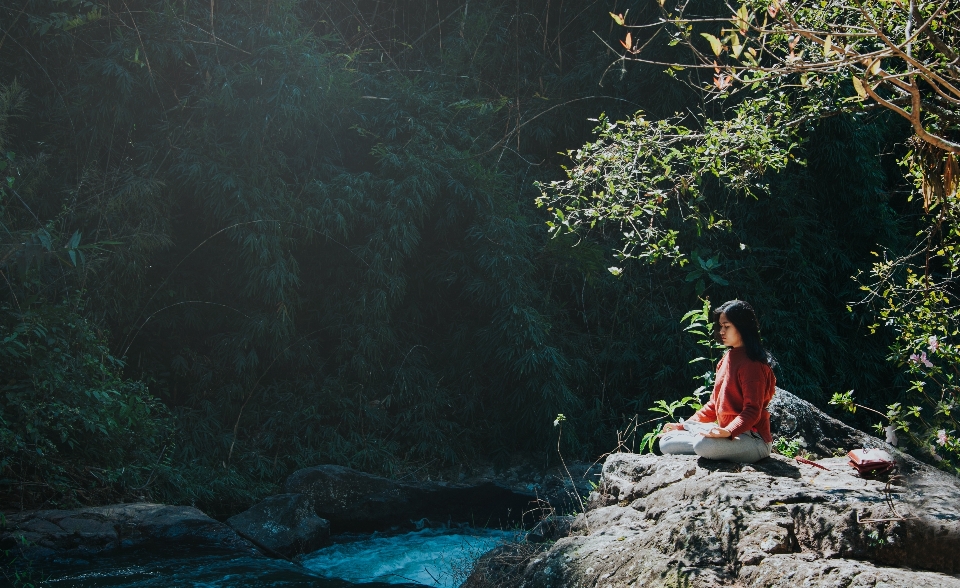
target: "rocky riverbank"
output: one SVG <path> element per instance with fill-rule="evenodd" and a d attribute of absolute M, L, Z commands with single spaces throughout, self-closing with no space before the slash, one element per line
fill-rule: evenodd
<path fill-rule="evenodd" d="M 591 497 L 587 512 L 577 517 L 568 535 L 545 547 L 522 549 L 507 545 L 483 558 L 466 584 L 468 588 L 506 587 L 545 588 L 684 586 L 844 587 L 859 586 L 960 588 L 960 485 L 960 480 L 888 447 L 899 465 L 894 475 L 877 479 L 859 478 L 844 458 L 829 455 L 862 446 L 882 446 L 880 440 L 846 426 L 786 392 L 779 391 L 772 407 L 775 430 L 789 428 L 802 437 L 822 468 L 778 456 L 746 466 L 686 456 L 615 454 L 606 459 L 599 488 Z"/>
<path fill-rule="evenodd" d="M 364 532 L 421 528 L 425 526 L 464 523 L 474 526 L 501 528 L 523 524 L 524 513 L 535 509 L 538 496 L 533 492 L 486 480 L 475 483 L 452 484 L 441 482 L 401 482 L 334 465 L 323 465 L 297 471 L 285 481 L 285 494 L 272 496 L 227 521 L 237 532 L 272 553 L 287 557 L 311 551 L 323 545 L 331 533 Z M 529 524 L 536 522 L 531 514 Z"/>
<path fill-rule="evenodd" d="M 235 551 L 242 554 L 286 559 L 315 550 L 329 542 L 332 533 L 412 530 L 430 526 L 453 524 L 500 528 L 534 525 L 548 512 L 570 502 L 570 492 L 585 494 L 590 485 L 582 475 L 578 478 L 581 487 L 572 490 L 550 477 L 542 476 L 524 486 L 483 478 L 456 483 L 429 481 L 401 482 L 334 465 L 322 465 L 297 471 L 285 481 L 285 493 L 272 496 L 224 522 L 218 522 L 195 508 L 144 503 L 124 504 L 68 510 L 41 510 L 8 514 L 0 525 L 0 550 L 11 550 L 22 559 L 33 560 L 55 557 L 85 557 L 156 542 L 166 547 L 189 546 Z M 578 470 L 581 474 L 589 468 L 583 465 Z"/>
<path fill-rule="evenodd" d="M 154 543 L 170 546 L 200 546 L 228 550 L 247 555 L 258 555 L 256 548 L 227 525 L 215 520 L 193 507 L 142 503 L 135 503 L 67 510 L 51 510 L 27 511 L 6 516 L 0 531 L 0 550 L 14 550 L 16 555 L 31 560 L 53 557 L 84 557 Z"/>

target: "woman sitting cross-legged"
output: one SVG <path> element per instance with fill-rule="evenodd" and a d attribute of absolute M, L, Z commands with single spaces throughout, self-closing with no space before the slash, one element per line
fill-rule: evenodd
<path fill-rule="evenodd" d="M 772 438 L 770 428 L 770 416 L 766 409 L 775 392 L 776 380 L 771 368 L 775 363 L 772 357 L 762 346 L 759 334 L 759 326 L 754 310 L 747 302 L 732 299 L 713 311 L 717 318 L 721 343 L 729 348 L 717 366 L 715 386 L 709 401 L 686 422 L 665 424 L 659 442 L 659 450 L 665 454 L 685 454 L 744 463 L 753 463 L 769 456 L 772 449 Z"/>

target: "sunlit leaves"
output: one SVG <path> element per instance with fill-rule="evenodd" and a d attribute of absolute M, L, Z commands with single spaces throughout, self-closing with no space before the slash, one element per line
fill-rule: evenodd
<path fill-rule="evenodd" d="M 956 70 L 956 47 L 960 39 L 960 11 L 943 9 L 941 1 L 923 0 L 907 4 L 861 3 L 848 1 L 803 3 L 784 13 L 782 3 L 754 0 L 730 9 L 730 27 L 716 32 L 714 19 L 685 14 L 688 5 L 681 3 L 665 7 L 662 21 L 675 41 L 682 39 L 693 47 L 692 38 L 697 34 L 708 40 L 717 66 L 723 70 L 703 89 L 719 97 L 746 91 L 784 91 L 822 112 L 862 108 L 864 103 L 886 108 L 911 121 L 919 138 L 949 152 L 960 152 L 960 145 L 951 138 L 958 121 L 957 98 L 960 94 L 960 77 Z M 709 67 L 711 58 L 694 51 L 692 63 L 682 59 L 671 65 Z M 859 100 L 845 96 L 848 87 L 838 81 L 852 77 L 859 78 L 863 84 L 855 85 Z M 644 62 L 642 54 L 633 58 Z"/>
<path fill-rule="evenodd" d="M 773 118 L 766 113 L 763 100 L 741 106 L 732 119 L 725 121 L 705 120 L 703 131 L 697 132 L 672 120 L 650 121 L 641 114 L 630 120 L 613 122 L 601 117 L 597 140 L 569 153 L 574 165 L 567 171 L 567 180 L 542 185 L 538 205 L 547 208 L 553 217 L 548 229 L 555 234 L 566 232 L 586 233 L 600 225 L 617 227 L 621 245 L 616 254 L 622 259 L 637 258 L 651 262 L 680 259 L 684 256 L 671 212 L 681 205 L 685 211 L 683 221 L 706 231 L 726 228 L 728 224 L 703 205 L 701 187 L 706 176 L 717 178 L 731 190 L 755 196 L 763 192 L 763 173 L 783 169 L 789 161 L 789 154 L 794 145 L 784 126 L 769 124 L 790 115 L 786 111 Z"/>
<path fill-rule="evenodd" d="M 851 79 L 854 88 L 858 96 L 862 99 L 866 99 L 867 95 L 864 85 L 861 79 L 854 75 Z"/>
<path fill-rule="evenodd" d="M 832 35 L 827 35 L 824 40 L 823 45 L 823 54 L 825 58 L 831 58 L 835 53 L 833 47 L 832 41 L 833 37 Z"/>
<path fill-rule="evenodd" d="M 773 0 L 767 8 L 767 12 L 768 16 L 772 19 L 776 18 L 779 12 L 780 8 L 780 4 L 779 0 Z"/>
<path fill-rule="evenodd" d="M 723 49 L 723 46 L 720 40 L 715 36 L 709 33 L 701 33 L 701 36 L 705 38 L 710 44 L 712 50 L 715 55 L 719 57 Z"/>

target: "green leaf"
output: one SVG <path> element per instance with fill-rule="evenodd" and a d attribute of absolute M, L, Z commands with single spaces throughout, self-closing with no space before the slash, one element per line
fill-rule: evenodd
<path fill-rule="evenodd" d="M 715 55 L 719 57 L 721 52 L 722 52 L 723 46 L 720 40 L 715 36 L 711 34 L 707 33 L 701 33 L 701 36 L 705 38 L 710 44 L 713 51 Z"/>
<path fill-rule="evenodd" d="M 734 32 L 731 36 L 731 45 L 732 51 L 734 58 L 740 59 L 739 58 L 743 50 L 745 45 L 741 44 L 739 35 Z"/>
<path fill-rule="evenodd" d="M 41 244 L 47 251 L 51 251 L 53 247 L 53 241 L 51 235 L 44 228 L 37 232 L 37 236 Z"/>
<path fill-rule="evenodd" d="M 712 281 L 720 285 L 724 286 L 729 285 L 728 281 L 721 277 L 711 273 L 708 274 L 708 276 Z"/>
<path fill-rule="evenodd" d="M 867 99 L 867 94 L 863 82 L 856 76 L 852 76 L 852 81 L 854 88 L 858 95 L 862 99 Z"/>

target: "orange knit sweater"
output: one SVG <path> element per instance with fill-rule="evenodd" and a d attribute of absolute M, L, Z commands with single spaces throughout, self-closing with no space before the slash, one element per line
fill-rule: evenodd
<path fill-rule="evenodd" d="M 717 366 L 716 383 L 709 401 L 690 419 L 707 423 L 716 422 L 731 433 L 732 438 L 754 429 L 767 443 L 772 442 L 770 427 L 770 416 L 766 408 L 775 393 L 776 379 L 770 367 L 764 363 L 753 361 L 748 357 L 744 347 L 729 349 Z"/>

